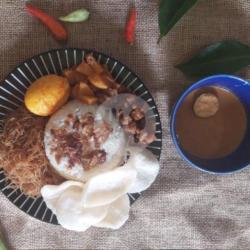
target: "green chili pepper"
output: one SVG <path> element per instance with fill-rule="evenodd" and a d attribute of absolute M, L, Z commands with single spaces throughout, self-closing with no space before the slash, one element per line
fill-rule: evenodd
<path fill-rule="evenodd" d="M 86 21 L 89 17 L 90 12 L 85 9 L 79 9 L 77 10 L 76 10 L 72 12 L 65 16 L 59 18 L 59 20 L 66 22 L 82 22 Z"/>

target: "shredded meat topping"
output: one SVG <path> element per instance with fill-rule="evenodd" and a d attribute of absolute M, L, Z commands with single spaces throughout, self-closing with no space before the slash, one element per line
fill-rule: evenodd
<path fill-rule="evenodd" d="M 107 140 L 109 136 L 112 131 L 112 129 L 107 122 L 104 121 L 104 122 L 97 124 L 96 125 L 93 132 L 95 144 L 96 148 L 100 148 L 101 145 Z"/>
<path fill-rule="evenodd" d="M 51 146 L 51 149 L 55 156 L 58 165 L 64 156 L 68 158 L 69 167 L 72 168 L 75 164 L 79 164 L 83 165 L 84 169 L 88 170 L 106 161 L 106 153 L 104 150 L 100 149 L 102 144 L 107 140 L 109 136 L 112 131 L 112 129 L 108 123 L 104 121 L 97 124 L 95 124 L 93 114 L 89 112 L 82 116 L 78 117 L 71 114 L 68 115 L 63 127 L 56 129 L 51 129 L 51 134 L 53 137 L 53 142 Z"/>

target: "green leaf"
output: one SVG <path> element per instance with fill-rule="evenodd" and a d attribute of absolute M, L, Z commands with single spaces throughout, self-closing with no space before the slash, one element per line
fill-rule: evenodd
<path fill-rule="evenodd" d="M 177 22 L 181 19 L 184 14 L 196 4 L 196 3 L 201 0 L 161 0 L 159 10 L 159 19 L 160 37 L 158 41 L 159 42 L 162 37 L 166 35 Z"/>
<path fill-rule="evenodd" d="M 86 21 L 89 17 L 89 13 L 90 14 L 86 9 L 79 9 L 75 11 L 74 11 L 67 15 L 63 17 L 60 17 L 59 20 L 66 22 L 82 22 Z"/>
<path fill-rule="evenodd" d="M 230 40 L 232 41 L 224 41 L 215 43 L 209 46 L 202 51 L 187 62 L 176 66 L 178 68 L 187 75 L 201 77 L 207 76 L 215 74 L 232 74 L 249 65 L 250 65 L 250 47 L 237 41 Z"/>
<path fill-rule="evenodd" d="M 7 250 L 7 248 L 2 240 L 0 240 L 0 250 Z"/>

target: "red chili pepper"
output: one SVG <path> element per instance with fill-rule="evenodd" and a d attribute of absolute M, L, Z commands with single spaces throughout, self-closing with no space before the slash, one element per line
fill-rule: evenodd
<path fill-rule="evenodd" d="M 48 28 L 52 33 L 56 39 L 60 41 L 64 41 L 67 40 L 68 35 L 66 30 L 63 25 L 54 18 L 43 11 L 34 6 L 29 3 L 27 3 L 26 6 L 27 11 L 32 15 L 40 20 L 44 25 L 48 27 Z"/>
<path fill-rule="evenodd" d="M 135 34 L 136 18 L 136 11 L 135 7 L 131 7 L 133 8 L 131 9 L 129 18 L 125 28 L 125 38 L 127 42 L 127 43 L 132 45 L 134 42 L 135 38 Z"/>

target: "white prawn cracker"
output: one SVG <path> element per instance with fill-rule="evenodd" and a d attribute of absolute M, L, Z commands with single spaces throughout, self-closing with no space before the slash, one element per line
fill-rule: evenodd
<path fill-rule="evenodd" d="M 67 181 L 62 184 L 58 186 L 48 185 L 43 187 L 41 191 L 43 198 L 47 205 L 56 215 L 59 223 L 65 228 L 70 230 L 79 231 L 84 231 L 94 224 L 98 223 L 106 217 L 108 210 L 108 206 L 102 206 L 91 208 L 84 208 L 81 203 L 81 199 L 84 186 L 84 183 L 69 181 Z"/>
<path fill-rule="evenodd" d="M 126 163 L 125 167 L 129 167 L 136 170 L 137 176 L 136 174 L 136 179 L 133 185 L 128 191 L 130 193 L 137 193 L 145 190 L 151 186 L 151 185 L 155 180 L 159 172 L 159 162 L 156 158 L 154 154 L 150 151 L 146 149 L 143 149 L 139 147 L 131 147 L 127 150 L 130 152 L 130 158 L 129 158 L 127 163 Z"/>
<path fill-rule="evenodd" d="M 94 225 L 97 227 L 100 227 L 114 229 L 118 229 L 127 221 L 129 217 L 130 203 L 129 198 L 127 194 L 125 194 L 110 204 L 106 217 L 100 222 Z"/>
<path fill-rule="evenodd" d="M 58 222 L 66 228 L 77 231 L 84 231 L 93 225 L 103 220 L 106 216 L 108 210 L 108 206 L 103 206 L 88 208 L 84 208 L 81 204 L 80 200 L 82 189 L 78 187 L 74 187 L 68 190 L 67 190 L 58 198 L 57 202 L 56 207 Z"/>
<path fill-rule="evenodd" d="M 92 207 L 105 205 L 111 203 L 121 196 L 127 193 L 128 191 L 133 185 L 136 179 L 136 170 L 131 168 L 124 167 L 120 167 L 116 169 L 105 173 L 102 173 L 92 178 L 87 182 L 83 192 L 82 199 L 82 203 L 84 207 Z"/>
<path fill-rule="evenodd" d="M 43 186 L 41 190 L 41 194 L 48 207 L 49 208 L 54 212 L 52 213 L 56 213 L 56 209 L 55 209 L 57 201 L 61 194 L 66 190 L 76 186 L 76 187 L 80 187 L 83 188 L 84 183 L 73 181 L 66 181 L 59 185 L 47 185 Z"/>

